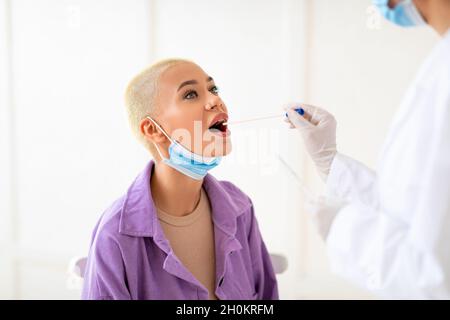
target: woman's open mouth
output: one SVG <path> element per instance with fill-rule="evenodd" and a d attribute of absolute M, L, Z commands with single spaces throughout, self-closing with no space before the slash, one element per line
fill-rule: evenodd
<path fill-rule="evenodd" d="M 222 113 L 218 115 L 213 119 L 212 125 L 210 125 L 209 130 L 215 134 L 220 136 L 225 137 L 230 135 L 230 130 L 228 130 L 227 121 L 228 123 L 228 118 L 226 114 Z"/>

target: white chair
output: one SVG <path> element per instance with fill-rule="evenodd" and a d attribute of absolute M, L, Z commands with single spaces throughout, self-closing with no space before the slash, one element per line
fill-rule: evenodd
<path fill-rule="evenodd" d="M 82 279 L 84 276 L 86 265 L 87 257 L 78 257 L 73 257 L 69 264 L 69 277 L 73 277 L 71 283 L 78 283 L 76 279 Z M 276 274 L 280 274 L 286 271 L 288 265 L 286 257 L 280 254 L 270 254 L 271 259 L 274 270 Z"/>
<path fill-rule="evenodd" d="M 83 279 L 86 267 L 87 257 L 82 257 L 78 256 L 73 258 L 72 258 L 70 262 L 69 261 L 68 272 L 68 276 L 66 284 L 68 289 L 73 290 L 81 290 L 83 283 Z"/>
<path fill-rule="evenodd" d="M 79 256 L 72 258 L 69 264 L 69 268 L 68 269 L 69 275 L 72 275 L 81 278 L 83 278 L 86 267 L 87 257 L 82 257 Z"/>
<path fill-rule="evenodd" d="M 276 274 L 280 274 L 284 273 L 287 269 L 288 265 L 288 261 L 286 257 L 283 255 L 279 254 L 275 254 L 271 253 L 270 256 L 273 267 Z"/>

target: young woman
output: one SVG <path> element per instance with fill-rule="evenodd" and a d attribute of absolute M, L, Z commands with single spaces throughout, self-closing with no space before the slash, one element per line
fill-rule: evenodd
<path fill-rule="evenodd" d="M 207 172 L 219 164 L 222 156 L 226 156 L 231 150 L 230 132 L 227 127 L 228 113 L 226 106 L 219 96 L 214 80 L 197 65 L 186 60 L 165 60 L 146 69 L 131 81 L 126 91 L 126 105 L 132 129 L 154 157 L 132 184 L 124 196 L 115 201 L 103 215 L 95 228 L 88 259 L 82 298 L 89 299 L 278 299 L 277 284 L 270 258 L 260 233 L 250 198 L 230 182 L 217 180 Z"/>

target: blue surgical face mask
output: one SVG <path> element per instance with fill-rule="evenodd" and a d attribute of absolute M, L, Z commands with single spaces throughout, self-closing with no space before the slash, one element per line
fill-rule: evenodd
<path fill-rule="evenodd" d="M 150 117 L 146 117 L 152 121 L 171 142 L 171 143 L 168 149 L 169 154 L 169 158 L 165 158 L 157 146 L 155 145 L 162 159 L 165 164 L 186 175 L 196 180 L 200 180 L 204 178 L 208 171 L 216 167 L 221 162 L 221 157 L 204 157 L 194 153 L 187 149 L 179 143 L 171 138 L 159 125 L 159 124 Z"/>
<path fill-rule="evenodd" d="M 397 25 L 404 27 L 421 26 L 426 24 L 426 23 L 412 0 L 404 0 L 396 5 L 393 9 L 389 7 L 389 0 L 373 0 L 373 4 L 379 9 L 384 18 Z"/>

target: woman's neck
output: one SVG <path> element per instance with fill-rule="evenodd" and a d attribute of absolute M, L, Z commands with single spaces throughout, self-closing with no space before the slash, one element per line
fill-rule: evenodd
<path fill-rule="evenodd" d="M 150 183 L 151 185 L 152 198 L 157 208 L 169 214 L 176 216 L 186 216 L 194 210 L 199 202 L 203 180 L 196 180 L 189 177 L 168 166 L 162 162 L 160 161 L 155 163 Z"/>

